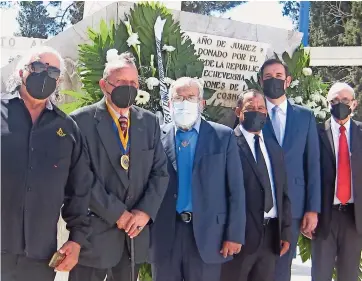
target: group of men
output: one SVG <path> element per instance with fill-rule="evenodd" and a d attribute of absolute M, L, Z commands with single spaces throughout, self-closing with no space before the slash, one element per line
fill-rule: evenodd
<path fill-rule="evenodd" d="M 56 50 L 44 47 L 22 58 L 16 73 L 19 82 L 14 90 L 1 95 L 1 277 L 3 281 L 54 280 L 54 269 L 47 265 L 57 249 L 57 223 L 60 210 L 70 232 L 69 240 L 57 252 L 64 257 L 55 269 L 59 271 L 70 271 L 69 281 L 136 280 L 140 265 L 147 261 L 152 264 L 153 281 L 288 281 L 291 276 L 291 266 L 300 233 L 312 239 L 312 281 L 330 281 L 336 266 L 338 281 L 357 281 L 362 243 L 362 199 L 362 138 L 362 124 L 350 118 L 357 105 L 354 89 L 343 83 L 336 83 L 330 89 L 327 97 L 332 115 L 326 123 L 317 126 L 314 115 L 309 109 L 289 103 L 285 93 L 292 79 L 286 66 L 279 60 L 267 60 L 260 70 L 263 93 L 249 89 L 240 96 L 235 112 L 239 122 L 235 129 L 204 120 L 201 115 L 204 107 L 203 87 L 198 80 L 187 77 L 178 78 L 169 89 L 173 122 L 161 127 L 155 115 L 134 105 L 139 85 L 137 68 L 131 55 L 125 52 L 106 64 L 103 77 L 98 83 L 105 97 L 95 104 L 78 109 L 69 116 L 60 111 L 51 101 L 61 79 L 63 60 Z"/>

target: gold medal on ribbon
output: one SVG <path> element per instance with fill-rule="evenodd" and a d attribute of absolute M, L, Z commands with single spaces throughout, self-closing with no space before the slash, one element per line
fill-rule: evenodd
<path fill-rule="evenodd" d="M 129 168 L 129 156 L 127 155 L 122 155 L 121 160 L 120 158 L 120 163 L 123 169 L 128 170 Z"/>

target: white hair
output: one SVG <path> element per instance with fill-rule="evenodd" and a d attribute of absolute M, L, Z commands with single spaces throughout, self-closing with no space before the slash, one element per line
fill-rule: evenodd
<path fill-rule="evenodd" d="M 196 85 L 198 88 L 199 92 L 199 96 L 202 100 L 203 96 L 203 92 L 204 93 L 203 87 L 199 80 L 196 78 L 186 77 L 183 77 L 179 78 L 171 84 L 169 91 L 170 97 L 174 97 L 173 96 L 175 93 L 177 88 L 184 87 L 191 87 L 192 85 Z"/>
<path fill-rule="evenodd" d="M 327 100 L 330 101 L 334 99 L 335 95 L 344 90 L 350 92 L 354 100 L 356 97 L 356 95 L 354 90 L 351 86 L 346 83 L 342 82 L 337 82 L 333 84 L 329 91 L 327 96 Z"/>
<path fill-rule="evenodd" d="M 20 76 L 19 71 L 24 69 L 29 63 L 38 59 L 40 55 L 45 54 L 52 54 L 56 56 L 59 61 L 60 65 L 59 69 L 61 77 L 65 70 L 65 65 L 64 60 L 58 51 L 51 47 L 47 46 L 39 46 L 41 47 L 32 48 L 23 56 L 22 56 L 17 64 L 16 68 L 12 75 L 9 78 L 6 84 L 6 92 L 11 93 L 18 89 L 18 87 L 22 85 L 22 79 Z M 57 98 L 58 93 L 58 89 L 55 90 L 53 100 Z"/>
<path fill-rule="evenodd" d="M 134 56 L 130 53 L 129 52 L 125 52 L 121 54 L 120 54 L 116 60 L 113 60 L 105 64 L 105 68 L 103 74 L 103 79 L 105 79 L 109 77 L 113 71 L 118 70 L 126 66 L 131 66 L 129 65 L 136 67 L 135 60 Z"/>

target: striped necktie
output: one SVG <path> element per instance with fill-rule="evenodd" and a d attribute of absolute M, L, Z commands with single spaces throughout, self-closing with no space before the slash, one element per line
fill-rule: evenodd
<path fill-rule="evenodd" d="M 124 116 L 120 116 L 120 118 L 118 120 L 121 127 L 121 129 L 125 138 L 127 136 L 128 122 L 128 118 Z"/>

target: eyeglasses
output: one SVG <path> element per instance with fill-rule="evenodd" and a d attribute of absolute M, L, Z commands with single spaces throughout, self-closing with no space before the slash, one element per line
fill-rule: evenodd
<path fill-rule="evenodd" d="M 186 96 L 188 97 L 180 96 L 174 96 L 172 99 L 173 102 L 184 102 L 182 101 L 186 100 L 192 103 L 196 103 L 200 100 L 198 96 Z"/>
<path fill-rule="evenodd" d="M 335 105 L 341 103 L 347 105 L 349 105 L 354 99 L 351 100 L 347 98 L 342 98 L 344 99 L 340 100 L 337 98 L 334 99 L 329 101 L 331 105 Z"/>
<path fill-rule="evenodd" d="M 41 73 L 44 71 L 46 71 L 49 77 L 50 77 L 57 80 L 60 76 L 60 69 L 57 69 L 59 68 L 53 66 L 49 66 L 49 64 L 45 64 L 41 62 L 37 61 L 35 61 L 27 65 L 29 71 L 36 73 Z"/>

